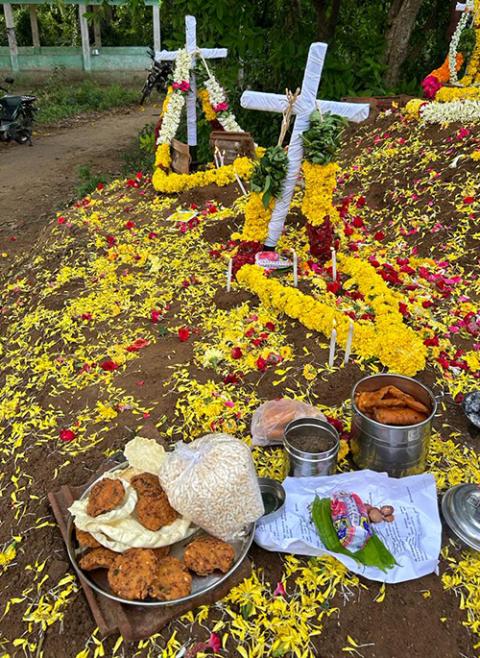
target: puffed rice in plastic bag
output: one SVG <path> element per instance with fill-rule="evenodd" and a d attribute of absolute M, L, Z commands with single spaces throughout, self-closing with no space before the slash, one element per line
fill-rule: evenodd
<path fill-rule="evenodd" d="M 227 434 L 217 433 L 204 436 L 190 443 L 177 443 L 173 451 L 169 453 L 160 468 L 159 479 L 173 508 L 183 516 L 212 535 L 225 541 L 233 540 L 240 536 L 245 526 L 259 519 L 265 512 L 256 473 L 249 447 L 241 441 Z"/>

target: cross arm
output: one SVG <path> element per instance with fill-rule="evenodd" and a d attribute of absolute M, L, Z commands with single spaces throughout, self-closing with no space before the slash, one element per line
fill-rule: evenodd
<path fill-rule="evenodd" d="M 199 50 L 205 59 L 220 59 L 228 57 L 228 49 L 224 48 L 203 48 Z M 159 51 L 155 51 L 155 61 L 175 61 L 178 55 L 179 50 L 170 51 L 166 50 Z"/>
<path fill-rule="evenodd" d="M 240 100 L 242 108 L 262 111 L 282 113 L 287 108 L 288 104 L 286 96 L 280 94 L 249 91 L 245 91 Z M 369 114 L 370 106 L 367 104 L 317 100 L 316 103 L 317 108 L 323 113 L 329 112 L 343 116 L 354 122 L 360 122 L 368 118 Z M 301 96 L 293 108 L 296 114 L 302 114 Z"/>
<path fill-rule="evenodd" d="M 348 103 L 332 101 L 317 100 L 316 102 L 317 108 L 323 113 L 329 113 L 338 115 L 347 118 L 349 121 L 357 123 L 364 121 L 368 118 L 370 110 L 370 105 L 362 103 Z"/>

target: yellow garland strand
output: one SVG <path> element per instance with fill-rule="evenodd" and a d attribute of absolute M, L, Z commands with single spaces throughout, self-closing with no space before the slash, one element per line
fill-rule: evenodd
<path fill-rule="evenodd" d="M 333 162 L 323 165 L 305 161 L 302 166 L 305 180 L 305 192 L 301 208 L 302 212 L 312 226 L 320 226 L 328 215 L 333 225 L 337 224 L 340 220 L 339 214 L 333 205 L 333 196 L 336 186 L 336 177 L 337 173 L 340 168 L 338 164 Z"/>
<path fill-rule="evenodd" d="M 224 166 L 219 168 L 200 171 L 190 174 L 167 173 L 158 165 L 153 175 L 152 182 L 155 191 L 169 194 L 176 193 L 199 187 L 204 187 L 211 184 L 216 184 L 221 187 L 225 186 L 236 181 L 235 173 L 242 179 L 247 180 L 250 178 L 253 167 L 253 163 L 248 157 L 238 157 L 233 164 Z M 162 145 L 157 149 L 156 162 L 165 162 L 163 150 L 159 155 L 158 151 L 164 146 Z"/>
<path fill-rule="evenodd" d="M 210 102 L 209 98 L 209 94 L 207 89 L 201 89 L 196 93 L 201 102 L 203 112 L 207 121 L 212 121 L 216 119 L 217 115 Z"/>
<path fill-rule="evenodd" d="M 246 205 L 245 210 L 245 220 L 243 230 L 241 236 L 241 240 L 250 241 L 264 242 L 268 234 L 268 228 L 274 204 L 274 200 L 272 199 L 268 208 L 264 207 L 261 194 L 257 192 L 252 192 Z"/>
<path fill-rule="evenodd" d="M 375 322 L 371 323 L 362 320 L 356 322 L 352 348 L 359 356 L 369 359 L 373 357 L 378 359 L 390 370 L 412 376 L 425 367 L 426 359 L 426 348 L 413 329 L 403 324 L 403 318 L 398 310 L 398 299 L 370 265 L 354 258 L 339 255 L 340 270 L 351 275 L 351 280 L 344 285 L 356 283 L 360 291 L 366 295 L 376 314 Z M 298 320 L 309 329 L 318 331 L 329 337 L 335 319 L 339 344 L 346 344 L 349 326 L 349 318 L 343 313 L 337 310 L 333 296 L 325 294 L 324 301 L 318 301 L 294 288 L 286 288 L 279 281 L 265 277 L 263 269 L 256 266 L 246 265 L 237 273 L 237 280 L 241 286 L 256 294 L 265 306 L 285 313 L 290 317 Z"/>

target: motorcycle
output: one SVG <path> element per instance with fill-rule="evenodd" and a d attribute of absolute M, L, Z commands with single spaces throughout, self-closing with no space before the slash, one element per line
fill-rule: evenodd
<path fill-rule="evenodd" d="M 152 65 L 149 71 L 142 90 L 142 94 L 140 102 L 142 106 L 155 88 L 156 88 L 159 93 L 163 93 L 167 86 L 169 77 L 171 76 L 172 70 L 170 64 L 161 63 L 155 60 L 155 54 L 153 49 L 149 48 L 147 52 L 152 61 Z"/>
<path fill-rule="evenodd" d="M 37 108 L 33 105 L 36 100 L 36 96 L 25 95 L 19 96 L 10 94 L 8 89 L 0 85 L 0 90 L 5 92 L 4 96 L 0 98 L 0 141 L 7 142 L 14 140 L 20 144 L 28 143 L 32 147 L 32 128 Z M 4 82 L 10 85 L 15 81 L 11 78 L 6 78 Z"/>

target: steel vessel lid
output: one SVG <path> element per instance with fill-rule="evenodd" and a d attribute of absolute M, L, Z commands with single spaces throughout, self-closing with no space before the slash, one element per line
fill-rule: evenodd
<path fill-rule="evenodd" d="M 452 531 L 463 543 L 476 550 L 480 551 L 480 486 L 473 484 L 460 484 L 448 490 L 445 494 L 442 501 L 442 513 L 447 524 Z"/>

